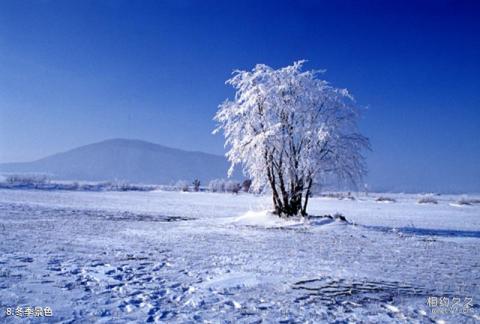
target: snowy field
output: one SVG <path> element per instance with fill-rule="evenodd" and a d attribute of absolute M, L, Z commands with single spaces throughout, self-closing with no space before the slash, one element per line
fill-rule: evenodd
<path fill-rule="evenodd" d="M 480 204 L 456 205 L 461 196 L 437 196 L 438 204 L 418 204 L 419 195 L 385 195 L 395 198 L 396 202 L 376 202 L 380 194 L 361 195 L 355 200 L 340 200 L 333 198 L 312 198 L 309 213 L 315 215 L 342 213 L 350 223 L 326 220 L 282 222 L 260 211 L 270 209 L 270 198 L 244 194 L 181 193 L 175 192 L 101 192 L 0 190 L 0 298 L 1 322 L 115 322 L 198 322 L 255 323 L 332 322 L 471 323 L 480 321 Z M 18 307 L 51 307 L 54 316 L 48 318 L 5 316 L 4 309 Z"/>

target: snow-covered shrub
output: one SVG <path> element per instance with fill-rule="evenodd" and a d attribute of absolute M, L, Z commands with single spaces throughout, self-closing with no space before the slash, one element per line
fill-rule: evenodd
<path fill-rule="evenodd" d="M 6 188 L 18 188 L 39 189 L 55 189 L 53 184 L 51 184 L 49 179 L 46 175 L 38 174 L 12 174 L 6 176 L 3 183 L 0 186 Z"/>
<path fill-rule="evenodd" d="M 328 214 L 321 216 L 310 216 L 309 214 L 308 219 L 311 220 L 317 220 L 328 219 L 335 220 L 343 222 L 348 222 L 346 218 L 343 214 L 339 213 L 335 213 L 332 217 L 332 215 Z"/>
<path fill-rule="evenodd" d="M 102 185 L 102 189 L 114 191 L 128 191 L 129 187 L 128 183 L 119 181 L 114 181 L 116 182 L 107 182 Z"/>
<path fill-rule="evenodd" d="M 396 199 L 389 197 L 383 196 L 381 196 L 376 199 L 377 202 L 387 202 L 392 203 L 396 202 Z"/>
<path fill-rule="evenodd" d="M 470 206 L 468 205 L 480 204 L 480 199 L 468 198 L 462 198 L 456 203 L 459 205 L 465 205 Z"/>
<path fill-rule="evenodd" d="M 68 183 L 63 183 L 62 186 L 63 186 L 62 190 L 77 190 L 81 189 L 81 187 L 78 182 L 66 182 Z"/>
<path fill-rule="evenodd" d="M 215 179 L 216 180 L 211 180 L 208 185 L 208 190 L 211 192 L 217 192 L 217 180 Z"/>
<path fill-rule="evenodd" d="M 140 185 L 136 184 L 131 184 L 125 181 L 115 181 L 111 182 L 104 182 L 98 183 L 99 187 L 98 188 L 99 190 L 114 191 L 145 191 L 152 190 L 151 186 Z"/>
<path fill-rule="evenodd" d="M 241 186 L 239 182 L 231 180 L 230 180 L 225 183 L 225 191 L 233 193 L 238 194 L 241 188 Z"/>
<path fill-rule="evenodd" d="M 225 190 L 226 181 L 223 179 L 215 179 L 210 181 L 208 187 L 210 192 L 224 192 Z"/>
<path fill-rule="evenodd" d="M 192 182 L 193 188 L 193 189 L 196 193 L 197 192 L 200 190 L 200 186 L 201 184 L 200 180 L 196 179 Z"/>
<path fill-rule="evenodd" d="M 38 174 L 17 174 L 13 175 L 9 175 L 6 177 L 6 181 L 8 184 L 17 185 L 31 185 L 33 186 L 47 183 L 49 180 L 47 176 Z"/>
<path fill-rule="evenodd" d="M 328 198 L 332 198 L 341 199 L 342 195 L 339 193 L 335 193 L 327 192 L 329 193 L 324 193 L 320 194 L 320 197 Z"/>
<path fill-rule="evenodd" d="M 348 192 L 346 196 L 345 195 L 343 199 L 354 200 L 356 200 L 355 196 L 352 195 L 351 192 Z"/>
<path fill-rule="evenodd" d="M 88 183 L 82 183 L 80 186 L 80 190 L 85 191 L 99 191 L 100 189 L 100 184 Z"/>
<path fill-rule="evenodd" d="M 356 199 L 349 191 L 347 194 L 340 192 L 330 192 L 328 193 L 324 193 L 319 195 L 322 197 L 329 198 L 333 198 L 341 200 L 347 199 L 352 200 L 356 200 Z"/>
<path fill-rule="evenodd" d="M 438 204 L 438 201 L 433 197 L 427 196 L 429 197 L 424 197 L 420 198 L 417 202 L 419 204 Z"/>
<path fill-rule="evenodd" d="M 179 180 L 175 185 L 176 190 L 186 192 L 190 191 L 189 190 L 189 182 L 184 180 Z"/>

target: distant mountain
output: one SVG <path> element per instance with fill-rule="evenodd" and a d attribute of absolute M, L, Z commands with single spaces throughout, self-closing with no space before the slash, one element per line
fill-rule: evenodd
<path fill-rule="evenodd" d="M 215 178 L 226 178 L 229 165 L 225 157 L 201 152 L 194 152 L 171 148 L 141 140 L 119 139 L 113 139 L 79 147 L 65 152 L 52 155 L 42 159 L 31 162 L 15 163 L 6 163 L 0 164 L 0 172 L 17 172 L 48 173 L 52 179 L 97 181 L 112 180 L 122 180 L 135 183 L 156 184 L 169 184 L 181 180 L 191 181 L 198 178 L 203 184 Z M 239 179 L 243 178 L 238 172 L 233 178 Z"/>

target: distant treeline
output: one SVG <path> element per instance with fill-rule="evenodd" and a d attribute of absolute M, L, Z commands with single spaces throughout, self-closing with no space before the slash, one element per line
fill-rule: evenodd
<path fill-rule="evenodd" d="M 227 192 L 231 193 L 250 192 L 251 180 L 245 180 L 241 182 L 223 179 L 216 179 L 209 182 L 206 186 L 202 186 L 200 180 L 196 179 L 191 182 L 182 179 L 173 185 L 156 185 L 132 184 L 121 180 L 97 182 L 71 181 L 59 181 L 51 180 L 47 175 L 41 174 L 5 174 L 0 182 L 0 189 L 26 189 L 49 190 L 97 191 L 151 191 L 156 190 L 192 192 Z"/>

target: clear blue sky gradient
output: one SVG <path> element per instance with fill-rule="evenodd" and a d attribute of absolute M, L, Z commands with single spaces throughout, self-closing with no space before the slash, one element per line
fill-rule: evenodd
<path fill-rule="evenodd" d="M 324 77 L 336 86 L 349 88 L 360 106 L 366 107 L 360 127 L 371 140 L 373 151 L 368 156 L 370 175 L 367 181 L 377 188 L 410 190 L 409 185 L 421 190 L 480 191 L 480 6 L 473 1 L 238 1 L 33 1 L 0 1 L 0 162 L 28 161 L 81 145 L 109 138 L 138 138 L 178 148 L 224 154 L 223 137 L 210 135 L 214 125 L 212 118 L 220 102 L 234 94 L 224 83 L 234 69 L 251 69 L 256 62 L 281 67 L 299 59 L 308 59 L 307 68 L 328 70 Z"/>

